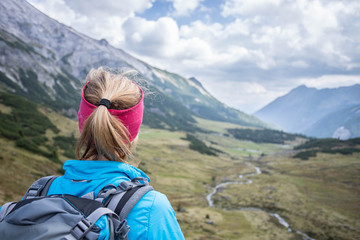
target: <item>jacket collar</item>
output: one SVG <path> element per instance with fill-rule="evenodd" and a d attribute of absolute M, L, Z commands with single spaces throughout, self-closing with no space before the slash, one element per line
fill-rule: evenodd
<path fill-rule="evenodd" d="M 118 177 L 122 175 L 125 175 L 131 179 L 139 177 L 147 178 L 149 182 L 150 181 L 149 177 L 145 173 L 139 169 L 135 167 L 125 163 L 113 161 L 99 161 L 93 160 L 95 161 L 81 160 L 69 160 L 64 163 L 63 169 L 65 170 L 64 177 L 70 179 L 78 179 L 80 180 L 85 179 L 89 180 L 96 179 L 104 179 L 109 178 Z"/>

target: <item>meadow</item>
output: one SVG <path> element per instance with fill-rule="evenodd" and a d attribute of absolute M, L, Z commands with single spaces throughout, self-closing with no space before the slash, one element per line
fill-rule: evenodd
<path fill-rule="evenodd" d="M 174 209 L 186 239 L 306 239 L 295 231 L 305 233 L 310 239 L 356 239 L 360 234 L 360 187 L 360 154 L 355 152 L 347 155 L 320 152 L 306 160 L 292 157 L 298 152 L 292 148 L 306 140 L 298 137 L 283 144 L 259 143 L 237 139 L 228 134 L 227 129 L 243 127 L 232 123 L 223 123 L 196 118 L 197 126 L 205 131 L 191 133 L 191 138 L 187 132 L 151 128 L 147 126 L 142 126 L 136 154 L 133 162 L 148 174 L 155 189 L 166 194 Z M 51 160 L 45 155 L 17 145 L 16 139 L 0 138 L 0 198 L 1 204 L 7 201 L 19 200 L 31 182 L 42 176 L 62 173 L 61 164 L 69 158 L 77 137 L 77 123 L 46 108 L 38 108 L 38 113 L 46 116 L 50 123 L 48 128 L 43 135 L 47 139 L 45 148 L 39 147 L 46 153 L 51 145 L 55 149 L 56 161 Z M 229 184 L 220 188 L 212 198 L 216 207 L 210 207 L 206 197 L 218 184 L 241 181 L 240 174 L 253 181 L 251 184 Z M 216 154 L 207 154 L 189 146 L 195 142 L 212 150 Z M 1 114 L 11 114 L 13 109 L 0 103 Z M 290 232 L 272 213 L 277 213 L 289 224 Z M 257 166 L 262 173 L 251 176 Z"/>

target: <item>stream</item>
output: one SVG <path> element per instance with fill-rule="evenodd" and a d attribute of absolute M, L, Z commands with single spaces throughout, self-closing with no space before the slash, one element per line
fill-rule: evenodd
<path fill-rule="evenodd" d="M 247 178 L 249 177 L 262 174 L 262 172 L 259 167 L 257 167 L 247 162 L 246 164 L 250 167 L 254 168 L 255 172 L 242 175 L 239 175 L 240 181 L 225 182 L 217 185 L 210 194 L 208 194 L 206 198 L 208 202 L 209 206 L 215 208 L 214 202 L 211 199 L 213 195 L 217 193 L 219 189 L 226 186 L 226 185 L 233 184 L 252 184 L 253 180 Z M 289 223 L 284 220 L 280 215 L 276 213 L 272 213 L 265 210 L 259 208 L 249 207 L 243 207 L 239 209 L 235 209 L 238 211 L 260 211 L 268 213 L 269 215 L 274 217 L 278 220 L 279 224 L 283 225 L 289 232 L 293 232 L 301 236 L 303 240 L 315 240 L 306 234 L 302 232 L 291 228 Z"/>

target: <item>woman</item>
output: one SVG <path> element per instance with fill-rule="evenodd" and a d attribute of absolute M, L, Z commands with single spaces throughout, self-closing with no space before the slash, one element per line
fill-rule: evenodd
<path fill-rule="evenodd" d="M 138 137 L 139 129 L 142 122 L 143 110 L 143 92 L 140 87 L 123 75 L 111 74 L 100 67 L 96 70 L 91 70 L 87 77 L 87 82 L 83 88 L 79 112 L 79 127 L 81 134 L 76 147 L 76 160 L 66 161 L 63 167 L 65 171 L 64 176 L 59 177 L 51 184 L 48 195 L 57 194 L 68 194 L 80 197 L 86 195 L 92 194 L 96 196 L 103 187 L 109 184 L 118 186 L 121 182 L 140 177 L 149 179 L 141 170 L 128 164 L 128 160 L 132 157 L 132 151 L 135 147 Z M 129 239 L 185 239 L 176 219 L 175 214 L 166 196 L 156 191 L 149 191 L 139 201 L 131 211 L 127 218 L 128 225 L 130 226 Z M 102 230 L 99 239 L 109 239 L 105 231 L 108 227 L 106 221 L 101 219 L 96 223 Z"/>

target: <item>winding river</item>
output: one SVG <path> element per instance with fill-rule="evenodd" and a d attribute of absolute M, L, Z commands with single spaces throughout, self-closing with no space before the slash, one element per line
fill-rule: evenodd
<path fill-rule="evenodd" d="M 217 193 L 219 189 L 226 186 L 226 185 L 233 184 L 252 184 L 253 180 L 249 179 L 249 177 L 262 174 L 262 172 L 259 167 L 257 167 L 247 162 L 246 164 L 250 167 L 254 168 L 255 172 L 242 175 L 239 175 L 240 181 L 225 182 L 217 185 L 210 194 L 208 194 L 206 198 L 208 202 L 209 206 L 215 208 L 214 202 L 212 200 L 212 196 Z M 272 216 L 276 218 L 280 224 L 284 226 L 289 232 L 293 232 L 299 235 L 304 239 L 302 240 L 315 240 L 306 234 L 302 232 L 291 228 L 289 223 L 284 220 L 279 214 L 275 213 L 268 212 L 265 210 L 259 208 L 249 207 L 244 207 L 235 210 L 240 211 L 246 210 L 249 211 L 260 211 L 265 212 Z"/>

